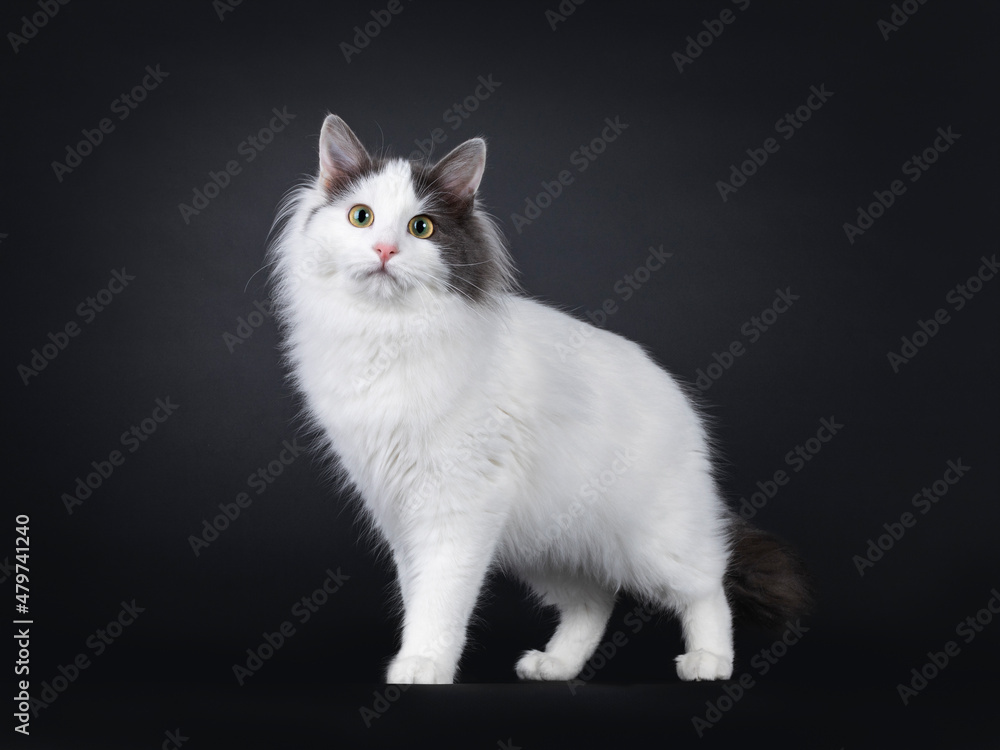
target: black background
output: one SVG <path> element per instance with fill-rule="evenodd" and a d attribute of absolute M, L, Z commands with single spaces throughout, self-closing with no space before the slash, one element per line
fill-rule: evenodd
<path fill-rule="evenodd" d="M 723 458 L 722 487 L 735 505 L 781 468 L 792 476 L 753 521 L 792 540 L 816 577 L 821 606 L 801 640 L 764 676 L 750 660 L 777 635 L 740 628 L 736 676 L 751 673 L 756 683 L 700 740 L 721 745 L 766 739 L 796 747 L 874 747 L 914 738 L 927 747 L 986 746 L 996 735 L 985 719 L 1000 639 L 993 622 L 966 645 L 955 626 L 987 605 L 1000 578 L 997 568 L 997 280 L 990 281 L 958 312 L 945 297 L 996 252 L 995 5 L 928 2 L 885 40 L 876 22 L 893 14 L 891 3 L 678 4 L 584 3 L 553 28 L 545 13 L 558 5 L 409 3 L 348 62 L 341 46 L 386 5 L 245 2 L 222 14 L 207 1 L 181 4 L 68 4 L 26 43 L 3 50 L 6 149 L 3 212 L 9 477 L 1 559 L 13 563 L 15 514 L 30 514 L 31 683 L 35 695 L 82 651 L 92 662 L 33 722 L 27 742 L 5 727 L 3 746 L 154 748 L 179 727 L 188 747 L 294 746 L 614 747 L 698 743 L 692 720 L 724 695 L 721 684 L 680 684 L 674 673 L 679 631 L 668 618 L 632 633 L 623 619 L 635 603 L 623 598 L 607 631 L 625 630 L 629 640 L 575 695 L 564 685 L 515 685 L 512 666 L 521 650 L 545 644 L 552 618 L 531 608 L 516 585 L 497 576 L 474 624 L 458 687 L 412 687 L 367 728 L 363 718 L 395 643 L 391 567 L 364 539 L 353 509 L 326 481 L 324 459 L 302 454 L 197 557 L 188 541 L 298 434 L 295 397 L 284 382 L 274 323 L 267 319 L 239 346 L 224 341 L 267 295 L 264 251 L 277 204 L 313 168 L 320 124 L 328 110 L 341 115 L 370 147 L 408 156 L 437 127 L 447 136 L 435 157 L 475 134 L 487 137 L 491 154 L 480 194 L 506 228 L 526 292 L 584 315 L 612 297 L 619 307 L 604 325 L 642 343 L 671 371 L 689 383 L 736 339 L 748 346 L 703 396 Z M 853 560 L 958 458 L 972 469 L 862 577 Z M 62 497 L 167 397 L 180 407 L 91 496 L 68 512 Z M 896 689 L 951 639 L 960 654 L 905 707 Z M 908 190 L 852 245 L 842 227 L 898 178 Z M 232 669 L 287 619 L 297 632 L 241 687 Z M 886 357 L 941 307 L 951 319 L 897 374 Z M 724 202 L 715 185 L 770 136 L 780 149 Z M 575 179 L 532 223 L 516 230 L 511 217 L 565 168 Z M 18 369 L 72 320 L 83 330 L 26 385 Z M 823 417 L 845 425 L 800 472 L 790 471 L 784 455 L 814 436 Z M 298 623 L 291 607 L 322 584 L 328 568 L 350 577 L 307 623 Z M 788 141 L 775 134 L 774 122 L 806 102 L 812 85 L 834 93 Z M 242 168 L 199 214 L 184 219 L 179 208 L 231 159 Z M 787 287 L 799 299 L 752 345 L 740 329 Z M 115 127 L 72 172 L 57 179 L 53 166 L 106 116 Z M 901 168 L 948 127 L 962 136 L 913 184 Z M 98 657 L 87 641 L 133 598 L 144 612 Z M 625 302 L 614 287 L 659 245 L 673 256 Z M 727 7 L 735 19 L 681 72 L 672 58 Z M 75 312 L 122 268 L 135 279 L 89 324 Z M 570 156 L 616 117 L 628 126 L 583 173 Z M 111 105 L 156 66 L 169 75 L 122 121 Z M 270 123 L 273 107 L 295 116 L 250 163 L 239 145 Z M 444 112 L 476 93 L 479 75 L 499 83 L 458 126 Z M 17 33 L 39 6 L 18 0 L 2 13 L 4 32 Z"/>

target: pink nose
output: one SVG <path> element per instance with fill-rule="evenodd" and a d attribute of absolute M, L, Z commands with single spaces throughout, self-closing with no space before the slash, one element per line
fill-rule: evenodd
<path fill-rule="evenodd" d="M 374 246 L 375 251 L 379 256 L 383 266 L 388 262 L 390 258 L 398 253 L 398 248 L 394 245 L 383 243 L 379 243 Z"/>

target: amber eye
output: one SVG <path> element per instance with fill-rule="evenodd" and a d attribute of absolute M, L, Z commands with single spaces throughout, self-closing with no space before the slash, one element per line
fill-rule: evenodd
<path fill-rule="evenodd" d="M 351 208 L 349 214 L 349 219 L 353 226 L 362 228 L 370 226 L 373 221 L 373 214 L 371 209 L 367 205 L 359 204 Z"/>
<path fill-rule="evenodd" d="M 433 224 L 430 218 L 425 215 L 418 215 L 410 220 L 408 227 L 409 233 L 418 238 L 425 239 L 431 236 L 434 230 Z"/>

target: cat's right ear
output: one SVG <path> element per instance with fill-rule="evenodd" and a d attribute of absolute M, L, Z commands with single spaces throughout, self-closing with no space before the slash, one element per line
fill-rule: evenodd
<path fill-rule="evenodd" d="M 354 133 L 340 117 L 329 114 L 324 121 L 320 138 L 320 176 L 327 190 L 332 190 L 349 179 L 362 173 L 370 164 L 370 156 Z"/>

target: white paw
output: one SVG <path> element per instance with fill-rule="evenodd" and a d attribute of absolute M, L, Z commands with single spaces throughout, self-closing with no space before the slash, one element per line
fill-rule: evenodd
<path fill-rule="evenodd" d="M 732 656 L 723 656 L 700 649 L 676 657 L 677 671 L 679 677 L 684 681 L 701 680 L 723 680 L 731 678 L 733 670 Z"/>
<path fill-rule="evenodd" d="M 409 656 L 407 657 L 396 657 L 389 666 L 386 677 L 386 683 L 391 684 L 452 684 L 452 674 L 447 674 L 431 659 L 421 656 Z"/>
<path fill-rule="evenodd" d="M 525 653 L 516 664 L 515 671 L 520 679 L 527 680 L 561 681 L 575 678 L 580 671 L 580 667 L 570 664 L 559 658 L 537 650 L 532 650 Z"/>

